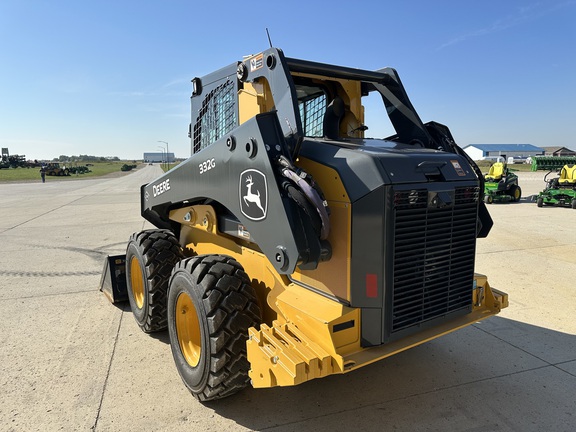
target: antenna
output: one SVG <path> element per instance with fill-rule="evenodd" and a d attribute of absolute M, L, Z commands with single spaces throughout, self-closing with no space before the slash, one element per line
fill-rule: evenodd
<path fill-rule="evenodd" d="M 268 28 L 266 28 L 266 31 L 268 38 L 270 46 L 271 49 L 273 46 L 271 41 L 270 34 L 268 30 Z"/>

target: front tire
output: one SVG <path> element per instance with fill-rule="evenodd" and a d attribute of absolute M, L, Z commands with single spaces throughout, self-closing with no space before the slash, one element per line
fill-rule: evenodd
<path fill-rule="evenodd" d="M 537 200 L 537 206 L 539 207 L 543 207 L 543 198 L 541 197 L 540 196 Z"/>
<path fill-rule="evenodd" d="M 248 277 L 238 262 L 232 258 L 221 255 L 205 255 L 182 260 L 174 269 L 171 276 L 168 298 L 168 326 L 172 351 L 177 369 L 183 381 L 192 394 L 201 402 L 222 398 L 237 392 L 249 384 L 248 372 L 250 367 L 247 357 L 246 344 L 249 327 L 258 327 L 261 321 L 261 315 L 255 294 Z"/>
<path fill-rule="evenodd" d="M 166 329 L 167 325 L 167 318 L 166 305 L 168 286 L 170 275 L 176 263 L 184 257 L 178 241 L 169 230 L 149 230 L 132 234 L 127 247 L 126 256 L 126 272 L 128 297 L 132 311 L 137 323 L 144 332 L 149 333 Z"/>

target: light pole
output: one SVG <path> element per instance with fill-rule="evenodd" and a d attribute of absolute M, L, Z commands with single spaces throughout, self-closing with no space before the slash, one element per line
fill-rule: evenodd
<path fill-rule="evenodd" d="M 158 146 L 162 151 L 162 165 L 164 169 L 165 159 L 165 148 L 162 146 Z"/>
<path fill-rule="evenodd" d="M 166 144 L 166 170 L 168 170 L 169 166 L 169 149 L 168 142 L 159 140 L 158 142 L 160 142 Z"/>

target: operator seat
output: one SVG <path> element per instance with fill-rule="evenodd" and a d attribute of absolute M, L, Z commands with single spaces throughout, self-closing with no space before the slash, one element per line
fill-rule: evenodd
<path fill-rule="evenodd" d="M 559 184 L 576 184 L 576 165 L 564 165 L 564 166 L 561 171 L 559 180 Z"/>
<path fill-rule="evenodd" d="M 505 172 L 505 164 L 501 162 L 496 162 L 491 166 L 489 171 L 487 175 L 485 177 L 486 181 L 490 181 L 492 182 L 501 180 Z"/>
<path fill-rule="evenodd" d="M 339 138 L 340 132 L 340 123 L 344 115 L 345 110 L 345 106 L 343 101 L 340 97 L 336 96 L 330 103 L 327 107 L 324 115 L 323 124 L 324 137 L 329 139 L 336 140 Z"/>

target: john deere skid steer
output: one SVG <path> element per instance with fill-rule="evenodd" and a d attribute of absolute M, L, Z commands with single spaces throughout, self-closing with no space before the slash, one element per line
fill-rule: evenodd
<path fill-rule="evenodd" d="M 483 202 L 483 174 L 455 143 L 447 127 L 433 122 L 423 124 L 412 105 L 394 68 L 366 71 L 285 57 L 281 50 L 272 48 L 192 81 L 191 157 L 141 189 L 142 216 L 158 228 L 133 234 L 126 250 L 127 291 L 133 314 L 143 331 L 152 332 L 168 328 L 175 365 L 186 386 L 201 401 L 225 397 L 250 384 L 254 387 L 287 386 L 353 370 L 494 315 L 508 304 L 507 295 L 490 287 L 485 276 L 474 273 L 476 238 L 488 235 L 492 222 Z M 394 132 L 386 138 L 367 138 L 385 120 L 392 125 Z M 368 114 L 375 94 L 385 116 L 378 118 Z"/>

